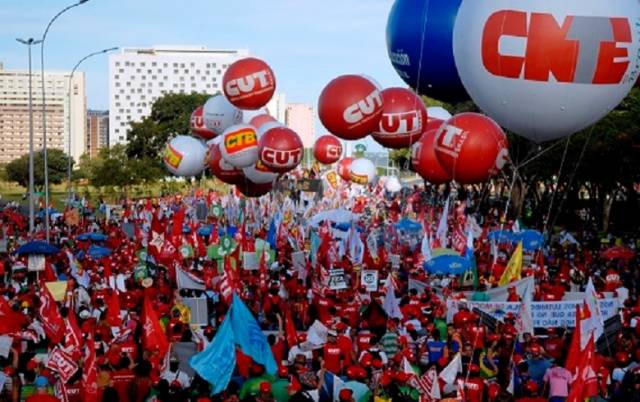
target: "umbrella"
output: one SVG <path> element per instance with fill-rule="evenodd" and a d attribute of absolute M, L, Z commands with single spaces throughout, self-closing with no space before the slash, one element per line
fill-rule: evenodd
<path fill-rule="evenodd" d="M 206 226 L 202 226 L 197 229 L 197 234 L 201 236 L 209 236 L 212 234 L 213 226 L 211 225 L 204 225 Z"/>
<path fill-rule="evenodd" d="M 422 230 L 422 225 L 417 222 L 407 218 L 402 218 L 398 223 L 394 225 L 397 230 L 403 230 L 409 232 L 417 232 Z"/>
<path fill-rule="evenodd" d="M 81 241 L 89 241 L 89 240 L 98 242 L 102 241 L 106 241 L 108 237 L 102 233 L 85 233 L 76 237 L 76 240 Z"/>
<path fill-rule="evenodd" d="M 448 255 L 444 255 L 432 259 L 425 263 L 424 264 L 424 268 L 429 274 L 452 275 L 460 275 L 471 269 L 471 262 L 463 257 Z"/>
<path fill-rule="evenodd" d="M 342 223 L 349 223 L 358 219 L 358 215 L 346 210 L 342 209 L 335 209 L 318 213 L 309 220 L 309 224 L 314 227 L 320 226 L 320 223 L 326 220 L 331 222 Z"/>
<path fill-rule="evenodd" d="M 190 227 L 191 226 L 185 225 L 183 225 L 182 233 L 185 234 L 190 234 L 192 231 Z"/>
<path fill-rule="evenodd" d="M 544 235 L 536 230 L 526 230 L 519 233 L 514 234 L 514 241 L 521 241 L 523 244 L 523 249 L 527 251 L 534 251 L 539 249 L 543 246 L 544 240 Z"/>
<path fill-rule="evenodd" d="M 601 253 L 601 257 L 607 259 L 619 259 L 628 260 L 632 259 L 636 256 L 636 252 L 626 247 L 622 246 L 615 246 L 606 250 Z"/>
<path fill-rule="evenodd" d="M 459 256 L 460 254 L 456 251 L 452 249 L 446 248 L 436 248 L 431 251 L 431 255 L 433 258 L 441 256 L 448 256 L 446 255 L 453 256 Z"/>
<path fill-rule="evenodd" d="M 112 254 L 112 250 L 109 248 L 103 247 L 95 245 L 91 245 L 88 250 L 87 254 L 93 259 L 97 259 L 105 257 L 107 257 Z"/>
<path fill-rule="evenodd" d="M 60 214 L 57 210 L 53 208 L 49 208 L 49 215 L 52 219 L 54 214 L 58 215 Z M 44 209 L 40 211 L 39 211 L 37 215 L 38 218 L 43 219 L 46 217 L 46 210 Z"/>
<path fill-rule="evenodd" d="M 488 235 L 489 240 L 494 240 L 498 242 L 499 243 L 509 243 L 514 241 L 514 233 L 510 231 L 502 230 L 495 230 L 491 232 Z"/>
<path fill-rule="evenodd" d="M 37 254 L 46 255 L 50 255 L 57 254 L 61 251 L 59 249 L 43 241 L 31 241 L 26 243 L 19 247 L 15 253 L 19 255 Z"/>

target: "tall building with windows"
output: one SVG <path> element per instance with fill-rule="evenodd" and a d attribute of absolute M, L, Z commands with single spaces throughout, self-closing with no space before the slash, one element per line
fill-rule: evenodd
<path fill-rule="evenodd" d="M 45 94 L 46 126 L 48 149 L 61 149 L 67 154 L 71 138 L 71 155 L 77 163 L 85 148 L 86 101 L 85 92 L 85 77 L 83 72 L 75 71 L 70 85 L 70 72 L 50 72 L 45 72 Z M 29 152 L 29 77 L 28 70 L 5 70 L 0 62 L 0 164 L 7 163 Z M 32 98 L 34 125 L 34 150 L 42 149 L 44 144 L 43 140 L 41 74 L 33 70 L 32 75 Z"/>
<path fill-rule="evenodd" d="M 152 106 L 156 99 L 168 93 L 199 93 L 214 94 L 222 91 L 222 78 L 228 66 L 237 60 L 248 56 L 248 50 L 224 50 L 208 49 L 203 46 L 156 46 L 149 48 L 125 48 L 118 54 L 112 54 L 109 59 L 109 145 L 127 142 L 127 134 L 130 128 L 129 122 L 138 122 L 150 114 Z"/>
<path fill-rule="evenodd" d="M 109 111 L 104 111 L 90 110 L 87 112 L 86 147 L 85 151 L 89 156 L 91 158 L 95 158 L 101 148 L 109 146 Z"/>
<path fill-rule="evenodd" d="M 312 148 L 315 141 L 315 129 L 314 110 L 312 106 L 305 104 L 293 103 L 287 105 L 286 112 L 286 125 L 298 134 L 303 142 L 304 148 Z"/>

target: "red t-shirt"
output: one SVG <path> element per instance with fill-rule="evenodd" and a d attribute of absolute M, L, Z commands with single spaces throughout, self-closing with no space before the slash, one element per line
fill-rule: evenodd
<path fill-rule="evenodd" d="M 68 402 L 83 402 L 82 393 L 82 387 L 80 382 L 77 382 L 77 383 L 69 385 L 70 384 L 66 385 L 66 389 L 68 400 Z"/>
<path fill-rule="evenodd" d="M 483 380 L 480 378 L 469 378 L 464 384 L 464 389 L 467 402 L 483 402 L 483 397 L 485 385 Z"/>
<path fill-rule="evenodd" d="M 371 345 L 371 339 L 373 338 L 373 334 L 369 333 L 370 332 L 366 332 L 364 333 L 359 333 L 356 338 L 356 343 L 357 349 L 359 353 L 368 349 Z"/>
<path fill-rule="evenodd" d="M 562 357 L 563 342 L 561 338 L 548 338 L 544 344 L 544 348 L 548 355 L 555 359 L 558 359 Z"/>
<path fill-rule="evenodd" d="M 352 361 L 351 357 L 353 349 L 353 343 L 351 339 L 346 336 L 342 335 L 338 337 L 337 342 L 342 352 L 344 358 L 344 362 L 345 366 L 352 366 Z"/>
<path fill-rule="evenodd" d="M 37 394 L 31 396 L 26 399 L 26 402 L 58 402 L 57 398 L 51 395 L 45 394 Z"/>
<path fill-rule="evenodd" d="M 121 369 L 114 372 L 111 377 L 114 389 L 116 390 L 119 396 L 119 402 L 130 402 L 130 399 L 132 384 L 135 377 L 131 369 Z"/>
<path fill-rule="evenodd" d="M 272 353 L 274 356 L 275 361 L 276 360 L 277 364 L 280 364 L 283 359 L 284 361 L 285 355 L 285 351 L 286 347 L 284 342 L 282 341 L 284 340 L 278 340 L 271 348 Z"/>
<path fill-rule="evenodd" d="M 327 343 L 323 348 L 324 366 L 327 370 L 335 374 L 340 374 L 342 367 L 342 363 L 343 353 L 341 348 L 339 344 L 335 343 L 331 344 Z"/>

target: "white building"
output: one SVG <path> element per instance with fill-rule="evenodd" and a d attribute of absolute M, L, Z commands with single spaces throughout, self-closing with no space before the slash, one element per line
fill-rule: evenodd
<path fill-rule="evenodd" d="M 286 96 L 284 93 L 274 93 L 273 97 L 269 102 L 266 107 L 269 114 L 270 115 L 280 122 L 284 124 L 286 121 L 286 113 L 287 109 Z"/>
<path fill-rule="evenodd" d="M 118 54 L 111 55 L 109 59 L 109 113 L 109 145 L 127 142 L 127 134 L 130 122 L 138 122 L 150 114 L 152 106 L 156 99 L 168 93 L 201 93 L 214 94 L 222 91 L 222 79 L 227 67 L 235 61 L 248 56 L 248 50 L 210 50 L 203 46 L 156 46 L 151 48 L 125 48 Z"/>
<path fill-rule="evenodd" d="M 315 142 L 315 118 L 314 109 L 311 105 L 298 103 L 293 103 L 286 106 L 286 125 L 298 134 L 303 142 L 304 148 L 312 148 Z"/>
<path fill-rule="evenodd" d="M 69 86 L 70 72 L 50 72 L 45 72 L 46 125 L 48 149 L 60 149 L 68 153 L 69 132 L 71 131 L 71 155 L 77 163 L 85 150 L 86 110 L 85 79 L 84 73 L 77 71 L 73 75 L 71 92 Z M 29 152 L 29 77 L 28 70 L 5 70 L 0 62 L 0 164 L 7 163 Z M 34 126 L 34 150 L 43 149 L 42 101 L 41 78 L 39 70 L 32 70 L 32 94 Z"/>

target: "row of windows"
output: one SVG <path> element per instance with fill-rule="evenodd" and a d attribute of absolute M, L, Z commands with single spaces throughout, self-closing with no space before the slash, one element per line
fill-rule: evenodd
<path fill-rule="evenodd" d="M 129 61 L 125 61 L 123 66 L 130 67 L 135 67 L 137 63 Z M 175 68 L 179 67 L 181 68 L 185 68 L 186 64 L 182 63 L 175 62 L 171 64 Z M 217 68 L 217 63 L 206 63 L 206 68 Z M 147 63 L 145 62 L 141 62 L 137 65 L 141 67 L 146 67 Z M 150 65 L 152 67 L 157 67 L 158 63 L 156 62 L 151 62 Z M 120 67 L 122 62 L 117 61 L 115 64 L 116 67 Z M 166 68 L 169 67 L 169 63 L 165 62 L 162 67 Z M 188 64 L 191 67 L 195 67 L 196 63 L 192 62 Z M 226 68 L 229 66 L 223 63 L 222 68 Z M 124 69 L 120 69 L 120 72 L 123 72 Z"/>

